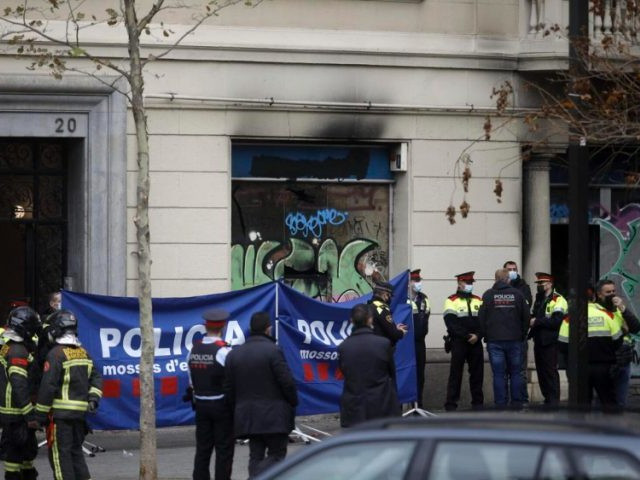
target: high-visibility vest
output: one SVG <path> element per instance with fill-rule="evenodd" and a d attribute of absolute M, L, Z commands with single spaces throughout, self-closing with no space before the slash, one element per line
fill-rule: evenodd
<path fill-rule="evenodd" d="M 478 317 L 479 308 L 482 304 L 482 298 L 472 294 L 470 297 L 463 297 L 455 294 L 448 297 L 445 301 L 443 309 L 443 316 L 449 314 L 453 314 L 459 317 L 468 317 L 470 312 L 473 317 Z M 470 299 L 469 303 L 466 302 Z"/>
<path fill-rule="evenodd" d="M 551 299 L 547 304 L 545 310 L 545 317 L 550 318 L 553 314 L 557 312 L 561 312 L 565 317 L 568 313 L 568 304 L 566 300 L 563 296 L 559 294 L 554 291 Z"/>
<path fill-rule="evenodd" d="M 614 313 L 608 311 L 600 305 L 596 303 L 588 303 L 588 338 L 604 338 L 608 337 L 614 340 L 619 339 L 623 334 L 620 324 L 615 318 Z M 558 341 L 568 343 L 569 341 L 569 319 L 565 318 L 560 328 Z"/>

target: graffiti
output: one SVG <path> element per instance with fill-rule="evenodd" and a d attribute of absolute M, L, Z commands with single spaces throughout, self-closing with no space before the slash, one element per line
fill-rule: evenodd
<path fill-rule="evenodd" d="M 624 300 L 627 307 L 631 309 L 636 316 L 640 316 L 640 204 L 629 204 L 605 219 L 596 219 L 595 223 L 600 225 L 600 265 L 602 278 L 608 278 L 616 282 L 617 292 Z M 633 376 L 640 376 L 640 366 L 634 364 Z M 636 343 L 636 349 L 640 352 L 640 346 Z"/>
<path fill-rule="evenodd" d="M 253 286 L 283 278 L 295 289 L 312 297 L 325 301 L 339 302 L 357 298 L 371 291 L 371 287 L 366 277 L 373 273 L 365 274 L 361 258 L 378 247 L 378 243 L 365 239 L 352 239 L 339 251 L 334 239 L 326 239 L 317 247 L 305 240 L 290 238 L 285 245 L 277 241 L 264 241 L 257 246 L 253 244 L 245 246 L 239 244 L 233 245 L 231 250 L 232 286 L 234 290 Z"/>
<path fill-rule="evenodd" d="M 381 234 L 386 234 L 385 227 L 381 221 L 369 221 L 363 216 L 356 216 L 346 222 L 350 233 L 356 236 L 375 236 L 376 240 L 379 239 Z"/>
<path fill-rule="evenodd" d="M 285 223 L 291 235 L 302 234 L 306 239 L 310 234 L 319 239 L 322 235 L 324 225 L 332 225 L 337 226 L 342 224 L 347 220 L 348 212 L 344 211 L 339 211 L 332 208 L 330 209 L 322 209 L 318 210 L 313 214 L 307 217 L 304 213 L 298 212 L 293 212 L 288 214 L 285 219 Z"/>

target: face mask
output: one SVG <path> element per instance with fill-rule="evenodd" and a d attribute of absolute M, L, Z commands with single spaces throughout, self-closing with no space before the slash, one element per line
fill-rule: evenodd
<path fill-rule="evenodd" d="M 544 286 L 542 285 L 538 285 L 537 288 L 537 293 L 541 293 L 541 294 L 545 292 Z"/>
<path fill-rule="evenodd" d="M 518 276 L 518 273 L 515 271 L 511 271 L 511 269 L 508 273 L 510 282 L 511 281 L 516 280 Z"/>
<path fill-rule="evenodd" d="M 473 285 L 471 284 L 465 284 L 464 288 L 464 292 L 468 293 L 472 293 L 473 289 Z"/>
<path fill-rule="evenodd" d="M 61 303 L 54 303 L 53 305 L 52 303 L 52 308 L 57 311 L 61 309 Z"/>
<path fill-rule="evenodd" d="M 609 295 L 604 297 L 603 305 L 606 309 L 611 310 L 615 309 L 614 308 L 613 299 L 614 295 Z"/>
<path fill-rule="evenodd" d="M 422 283 L 420 282 L 416 282 L 412 284 L 412 289 L 416 292 L 421 292 L 422 290 Z"/>

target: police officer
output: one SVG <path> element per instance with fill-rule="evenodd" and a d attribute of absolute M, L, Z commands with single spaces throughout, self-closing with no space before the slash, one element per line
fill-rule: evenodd
<path fill-rule="evenodd" d="M 632 312 L 626 306 L 621 298 L 617 296 L 615 283 L 611 280 L 606 279 L 598 282 L 596 289 L 596 303 L 610 313 L 621 328 L 623 332 L 623 344 L 616 352 L 616 367 L 611 371 L 614 381 L 616 396 L 616 403 L 621 409 L 626 407 L 630 379 L 631 362 L 633 358 L 633 353 L 634 347 L 633 340 L 629 334 L 636 334 L 640 333 L 640 322 Z"/>
<path fill-rule="evenodd" d="M 34 480 L 38 474 L 32 462 L 37 455 L 37 442 L 34 430 L 39 427 L 35 421 L 31 399 L 31 393 L 35 386 L 30 375 L 31 354 L 35 347 L 32 338 L 41 323 L 37 312 L 26 306 L 19 306 L 10 312 L 2 339 L 3 343 L 0 352 L 0 420 L 2 424 L 2 437 L 0 441 L 6 480 Z"/>
<path fill-rule="evenodd" d="M 77 317 L 70 310 L 59 310 L 50 316 L 48 334 L 53 345 L 48 354 L 44 364 L 42 381 L 38 393 L 36 411 L 38 422 L 42 425 L 48 425 L 47 432 L 50 439 L 49 448 L 49 460 L 53 470 L 55 480 L 91 479 L 82 449 L 86 431 L 85 413 L 95 413 L 102 395 L 102 378 L 92 359 L 80 343 L 77 336 Z M 48 423 L 51 412 L 52 423 Z"/>
<path fill-rule="evenodd" d="M 375 284 L 373 291 L 373 297 L 370 303 L 373 308 L 373 327 L 374 333 L 388 338 L 393 346 L 404 337 L 408 330 L 407 326 L 403 324 L 394 324 L 390 308 L 390 303 L 393 293 L 393 289 L 392 284 L 385 282 Z"/>
<path fill-rule="evenodd" d="M 425 338 L 429 330 L 430 305 L 428 297 L 422 290 L 422 284 L 421 269 L 417 269 L 410 272 L 410 289 L 408 302 L 412 308 L 414 327 L 414 334 L 417 380 L 417 390 L 418 408 L 422 408 L 423 404 L 423 393 L 425 377 L 426 351 L 425 342 Z"/>
<path fill-rule="evenodd" d="M 202 317 L 205 321 L 206 335 L 200 340 L 195 342 L 188 356 L 189 373 L 196 418 L 196 449 L 193 474 L 193 480 L 210 480 L 210 461 L 214 446 L 216 451 L 215 468 L 215 480 L 227 480 L 231 478 L 234 449 L 233 424 L 232 412 L 223 392 L 226 358 L 230 350 L 229 345 L 222 340 L 221 333 L 229 317 L 229 313 L 219 309 L 214 309 L 205 312 Z"/>
<path fill-rule="evenodd" d="M 558 370 L 558 333 L 563 320 L 568 315 L 568 304 L 564 297 L 555 291 L 553 275 L 543 272 L 536 272 L 537 291 L 533 311 L 533 317 L 530 323 L 530 331 L 528 337 L 533 339 L 535 364 L 540 388 L 544 399 L 544 404 L 550 407 L 554 407 L 558 405 L 560 398 L 560 386 Z"/>
<path fill-rule="evenodd" d="M 465 361 L 468 365 L 470 389 L 472 400 L 472 407 L 481 408 L 484 402 L 483 390 L 484 352 L 481 341 L 480 328 L 478 314 L 482 301 L 480 297 L 472 294 L 475 272 L 471 271 L 456 275 L 457 281 L 457 291 L 445 300 L 443 312 L 451 347 L 451 359 L 445 407 L 446 411 L 452 411 L 457 409 L 460 393 L 463 372 Z"/>
<path fill-rule="evenodd" d="M 614 319 L 614 315 L 600 304 L 591 302 L 588 306 L 588 339 L 587 343 L 588 353 L 588 373 L 589 393 L 590 401 L 595 389 L 604 412 L 616 412 L 620 410 L 616 402 L 615 384 L 611 374 L 611 368 L 616 365 L 616 352 L 623 343 L 623 333 L 618 322 Z M 560 349 L 566 353 L 568 349 L 570 326 L 569 320 L 565 317 L 560 328 L 558 337 Z M 567 369 L 576 368 L 575 365 L 568 364 Z"/>

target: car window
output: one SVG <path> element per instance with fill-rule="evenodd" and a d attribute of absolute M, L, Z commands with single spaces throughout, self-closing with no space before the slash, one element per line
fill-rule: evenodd
<path fill-rule="evenodd" d="M 550 448 L 545 451 L 542 461 L 538 478 L 541 480 L 568 480 L 573 478 L 571 466 L 569 461 L 562 450 L 555 448 Z"/>
<path fill-rule="evenodd" d="M 597 450 L 575 449 L 572 451 L 578 470 L 582 473 L 585 478 L 601 480 L 610 479 L 640 479 L 640 467 L 634 459 L 626 454 L 607 450 Z"/>
<path fill-rule="evenodd" d="M 348 445 L 340 445 L 330 449 L 323 450 L 304 460 L 278 475 L 277 479 L 294 480 L 400 480 L 404 478 L 416 445 L 416 441 L 386 441 L 382 442 L 364 442 Z"/>
<path fill-rule="evenodd" d="M 444 441 L 438 443 L 435 450 L 430 469 L 428 480 L 487 480 L 498 479 L 503 480 L 516 479 L 521 480 L 534 479 L 542 450 L 542 447 L 533 445 L 517 445 L 505 443 Z"/>

